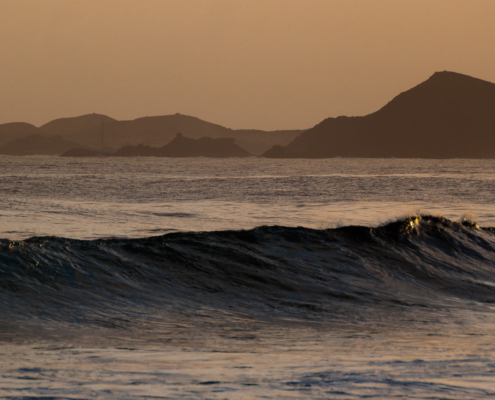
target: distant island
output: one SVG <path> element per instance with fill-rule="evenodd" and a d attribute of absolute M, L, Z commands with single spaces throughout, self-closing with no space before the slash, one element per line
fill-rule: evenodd
<path fill-rule="evenodd" d="M 251 154 L 260 155 L 276 144 L 287 145 L 300 134 L 301 130 L 266 131 L 250 129 L 234 130 L 193 117 L 180 114 L 139 118 L 131 121 L 118 121 L 102 114 L 90 114 L 76 117 L 57 119 L 39 127 L 26 123 L 19 122 L 15 123 L 0 124 L 0 151 L 9 141 L 27 138 L 24 142 L 26 148 L 36 148 L 37 144 L 31 135 L 39 135 L 46 138 L 59 137 L 74 144 L 78 147 L 93 151 L 97 154 L 103 152 L 112 153 L 124 147 L 131 147 L 140 145 L 157 148 L 162 147 L 171 142 L 178 132 L 191 139 L 199 139 L 205 137 L 214 139 L 227 138 L 234 140 L 237 145 Z M 101 148 L 101 129 L 104 124 L 104 149 Z M 24 152 L 20 151 L 15 155 L 29 155 L 33 154 L 31 150 Z M 54 148 L 50 153 L 40 152 L 35 154 L 54 154 L 60 150 Z"/>
<path fill-rule="evenodd" d="M 126 146 L 115 152 L 106 155 L 117 157 L 130 157 L 143 156 L 166 157 L 210 157 L 215 158 L 238 157 L 248 157 L 253 155 L 235 144 L 235 139 L 229 138 L 211 138 L 205 137 L 198 139 L 186 138 L 181 133 L 177 133 L 176 137 L 167 145 L 160 147 L 156 147 L 146 146 L 141 144 L 136 146 Z M 74 148 L 60 155 L 64 157 L 90 157 L 99 155 L 98 151 Z"/>
<path fill-rule="evenodd" d="M 276 145 L 262 155 L 266 158 L 325 158 L 329 157 L 408 158 L 495 158 L 495 84 L 461 74 L 446 71 L 436 73 L 423 83 L 399 95 L 378 111 L 364 117 L 346 117 L 328 118 L 314 127 L 304 132 L 287 146 Z"/>
<path fill-rule="evenodd" d="M 30 135 L 39 134 L 39 128 L 33 125 L 27 123 L 21 122 L 14 122 L 12 123 L 0 124 L 0 146 L 4 146 L 9 142 L 13 140 L 20 139 Z"/>
<path fill-rule="evenodd" d="M 59 136 L 48 137 L 37 134 L 32 134 L 27 136 L 9 141 L 4 147 L 0 149 L 0 154 L 17 156 L 32 155 L 58 155 L 78 145 L 74 142 L 64 139 Z"/>
<path fill-rule="evenodd" d="M 102 114 L 90 114 L 78 117 L 57 119 L 38 128 L 28 123 L 17 122 L 0 125 L 0 154 L 17 155 L 30 155 L 39 154 L 89 157 L 103 154 L 126 157 L 135 156 L 180 157 L 245 157 L 253 155 L 269 158 L 319 158 L 342 157 L 385 158 L 495 158 L 495 84 L 455 72 L 444 71 L 435 73 L 424 82 L 400 94 L 379 110 L 366 116 L 329 118 L 307 130 L 264 131 L 258 130 L 234 130 L 193 117 L 179 114 L 140 118 L 130 121 L 118 121 Z M 102 136 L 102 123 L 105 131 Z"/>

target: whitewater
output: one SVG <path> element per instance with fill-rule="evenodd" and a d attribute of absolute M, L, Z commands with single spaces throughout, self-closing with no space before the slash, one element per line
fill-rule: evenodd
<path fill-rule="evenodd" d="M 14 399 L 147 399 L 154 398 L 257 399 L 311 398 L 315 399 L 398 398 L 459 399 L 495 396 L 495 275 L 495 160 L 326 159 L 322 160 L 218 159 L 9 157 L 1 156 L 0 171 L 0 397 Z"/>

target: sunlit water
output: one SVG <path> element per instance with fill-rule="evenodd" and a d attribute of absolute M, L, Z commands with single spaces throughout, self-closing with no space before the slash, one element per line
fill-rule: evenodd
<path fill-rule="evenodd" d="M 403 332 L 392 335 L 369 332 L 343 333 L 334 336 L 305 329 L 291 328 L 282 332 L 268 331 L 269 339 L 255 334 L 243 339 L 221 338 L 222 346 L 205 342 L 177 346 L 167 344 L 143 346 L 139 341 L 103 346 L 74 346 L 68 343 L 6 344 L 0 347 L 1 367 L 1 396 L 9 398 L 73 398 L 134 399 L 138 398 L 233 399 L 250 399 L 263 398 L 276 399 L 299 398 L 326 399 L 393 398 L 458 399 L 490 398 L 495 395 L 494 364 L 495 345 L 492 337 L 478 337 L 475 333 L 451 335 L 440 332 L 427 335 L 411 335 Z"/>
<path fill-rule="evenodd" d="M 495 225 L 495 160 L 445 160 L 355 159 L 299 160 L 238 159 L 103 158 L 81 159 L 50 157 L 1 157 L 0 161 L 0 210 L 1 216 L 0 237 L 16 239 L 45 235 L 76 238 L 117 237 L 142 237 L 174 231 L 190 231 L 248 229 L 263 225 L 299 226 L 321 229 L 345 225 L 375 226 L 390 220 L 422 211 L 457 219 L 467 215 L 485 226 Z"/>
<path fill-rule="evenodd" d="M 425 247 L 425 260 L 432 257 L 478 285 L 484 297 L 478 299 L 475 285 L 462 289 L 464 297 L 455 297 L 457 288 L 445 287 L 451 295 L 440 298 L 438 308 L 426 298 L 423 306 L 378 307 L 380 291 L 417 290 L 428 294 L 429 284 L 443 286 L 432 270 L 424 269 L 426 276 L 433 276 L 426 286 L 415 288 L 422 280 L 373 291 L 373 303 L 345 303 L 339 299 L 320 303 L 321 308 L 335 303 L 336 311 L 320 315 L 317 309 L 287 312 L 279 307 L 260 309 L 256 290 L 243 294 L 243 307 L 230 311 L 228 294 L 211 291 L 211 297 L 200 296 L 196 303 L 185 297 L 173 297 L 168 305 L 144 303 L 101 298 L 102 310 L 87 312 L 97 324 L 77 321 L 94 303 L 70 300 L 75 318 L 56 319 L 51 313 L 70 314 L 61 303 L 68 293 L 48 304 L 48 298 L 29 297 L 30 307 L 41 312 L 17 319 L 5 316 L 24 308 L 9 297 L 0 297 L 3 317 L 0 333 L 0 397 L 16 399 L 85 399 L 188 398 L 192 399 L 311 398 L 317 399 L 398 398 L 456 399 L 495 397 L 495 343 L 492 292 L 495 297 L 495 280 L 490 279 L 490 265 L 480 264 L 482 280 L 470 270 L 458 272 L 462 265 L 448 264 L 455 254 L 431 255 L 432 247 Z M 89 159 L 68 159 L 53 157 L 0 157 L 0 237 L 19 241 L 36 235 L 78 239 L 151 237 L 173 232 L 237 230 L 276 225 L 322 229 L 353 225 L 376 226 L 421 212 L 457 220 L 469 219 L 482 227 L 495 227 L 495 160 L 402 160 L 336 159 L 320 160 L 99 158 Z M 473 268 L 482 254 L 490 261 L 489 234 L 481 233 L 472 240 L 482 248 L 458 257 Z M 282 248 L 288 259 L 301 257 L 301 269 L 308 263 L 318 264 L 306 242 L 299 248 Z M 350 275 L 335 277 L 338 285 L 356 284 L 358 277 Z M 417 303 L 422 297 L 406 298 L 410 293 L 400 292 L 397 299 Z M 172 250 L 183 249 L 190 238 L 168 245 Z M 11 281 L 0 281 L 0 292 L 12 287 Z M 365 247 L 352 257 L 364 257 L 372 250 Z M 122 281 L 118 284 L 138 287 L 139 281 Z M 40 263 L 50 259 L 52 253 L 40 253 Z M 290 293 L 286 299 L 300 300 L 300 293 Z M 440 236 L 438 242 L 448 242 L 451 236 Z M 383 255 L 382 263 L 389 262 L 390 254 Z M 70 263 L 70 253 L 63 253 L 64 260 Z M 291 273 L 285 279 L 299 279 Z M 98 284 L 104 286 L 104 274 Z M 254 311 L 249 313 L 249 300 Z"/>

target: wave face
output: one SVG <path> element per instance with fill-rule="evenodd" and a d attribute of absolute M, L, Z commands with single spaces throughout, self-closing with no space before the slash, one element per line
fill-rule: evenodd
<path fill-rule="evenodd" d="M 0 240 L 0 311 L 4 320 L 37 319 L 88 324 L 115 321 L 139 315 L 148 315 L 154 318 L 206 314 L 211 311 L 241 313 L 251 318 L 289 318 L 319 321 L 360 321 L 402 315 L 407 311 L 423 313 L 489 307 L 495 300 L 495 232 L 490 228 L 479 228 L 471 222 L 455 222 L 439 217 L 419 216 L 404 219 L 375 228 L 352 226 L 326 230 L 280 227 L 262 227 L 247 231 L 230 231 L 168 234 L 163 236 L 140 239 L 112 239 L 87 241 L 53 237 L 35 237 L 22 242 Z"/>

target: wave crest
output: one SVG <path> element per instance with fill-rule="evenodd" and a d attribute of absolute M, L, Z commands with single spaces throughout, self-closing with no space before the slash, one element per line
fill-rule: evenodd
<path fill-rule="evenodd" d="M 129 314 L 182 315 L 205 308 L 242 313 L 255 317 L 281 317 L 341 321 L 356 320 L 412 310 L 439 310 L 476 307 L 495 302 L 495 236 L 492 228 L 479 228 L 476 223 L 467 219 L 455 222 L 442 217 L 417 215 L 374 228 L 350 226 L 324 230 L 275 226 L 242 231 L 171 233 L 163 236 L 139 239 L 112 239 L 87 241 L 53 237 L 36 237 L 20 242 L 0 240 L 0 310 L 5 317 L 16 319 L 33 317 L 84 323 L 98 319 L 123 318 Z"/>

